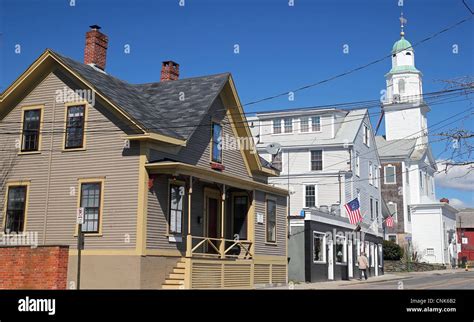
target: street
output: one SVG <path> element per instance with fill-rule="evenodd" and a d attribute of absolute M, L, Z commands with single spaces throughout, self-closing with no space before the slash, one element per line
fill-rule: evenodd
<path fill-rule="evenodd" d="M 423 272 L 397 273 L 390 273 L 376 277 L 370 277 L 367 281 L 363 280 L 353 279 L 349 281 L 334 281 L 311 283 L 289 283 L 289 288 L 294 289 L 384 289 L 394 289 L 392 290 L 402 289 L 474 289 L 474 270 L 466 271 L 460 269 L 450 270 Z"/>
<path fill-rule="evenodd" d="M 348 285 L 343 289 L 474 289 L 474 271 L 464 272 L 466 271 L 454 271 L 456 272 L 444 273 L 429 273 L 413 275 L 409 273 L 405 274 L 399 274 L 400 278 L 386 281 L 372 282 L 366 283 L 364 282 L 352 285 Z"/>

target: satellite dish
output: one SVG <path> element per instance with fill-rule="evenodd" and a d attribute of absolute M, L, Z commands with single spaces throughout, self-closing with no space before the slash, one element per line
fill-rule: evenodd
<path fill-rule="evenodd" d="M 273 155 L 277 154 L 280 150 L 281 149 L 281 145 L 278 143 L 271 143 L 266 146 L 266 150 L 269 154 Z"/>

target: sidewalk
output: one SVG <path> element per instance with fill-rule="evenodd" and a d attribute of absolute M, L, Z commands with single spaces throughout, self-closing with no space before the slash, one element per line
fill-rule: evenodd
<path fill-rule="evenodd" d="M 374 276 L 370 277 L 367 281 L 364 280 L 360 281 L 356 278 L 349 280 L 326 281 L 324 282 L 307 283 L 303 282 L 299 283 L 289 283 L 289 285 L 280 287 L 275 287 L 272 289 L 337 289 L 344 286 L 363 284 L 377 283 L 391 281 L 397 281 L 404 280 L 419 276 L 426 275 L 434 275 L 453 274 L 457 272 L 464 271 L 464 269 L 447 269 L 445 270 L 441 270 L 418 272 L 393 272 L 382 275 L 376 277 Z"/>

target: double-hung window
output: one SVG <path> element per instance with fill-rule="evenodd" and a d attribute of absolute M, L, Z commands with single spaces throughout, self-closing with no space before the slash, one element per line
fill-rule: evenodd
<path fill-rule="evenodd" d="M 356 152 L 355 159 L 355 173 L 359 178 L 360 176 L 360 156 L 358 152 Z"/>
<path fill-rule="evenodd" d="M 216 123 L 212 123 L 212 153 L 211 151 L 212 156 L 212 160 L 213 162 L 222 163 L 222 127 L 220 124 Z"/>
<path fill-rule="evenodd" d="M 282 133 L 281 123 L 281 119 L 277 118 L 279 119 L 275 119 L 272 121 L 273 127 L 273 134 L 278 134 Z"/>
<path fill-rule="evenodd" d="M 101 218 L 102 190 L 102 182 L 88 182 L 81 184 L 81 192 L 80 205 L 84 210 L 84 221 L 82 227 L 82 231 L 86 233 L 99 233 L 100 222 Z"/>
<path fill-rule="evenodd" d="M 38 151 L 39 149 L 40 132 L 41 122 L 41 109 L 28 109 L 23 112 L 23 126 L 22 133 L 21 152 L 27 152 Z"/>
<path fill-rule="evenodd" d="M 266 203 L 266 241 L 268 242 L 275 243 L 276 241 L 276 201 L 271 199 L 267 199 Z"/>
<path fill-rule="evenodd" d="M 396 170 L 395 166 L 394 166 L 389 165 L 384 167 L 384 183 L 387 184 L 395 184 L 396 182 L 396 174 L 395 170 Z"/>
<path fill-rule="evenodd" d="M 369 130 L 368 126 L 364 125 L 363 128 L 363 143 L 368 146 L 370 147 L 370 128 Z"/>
<path fill-rule="evenodd" d="M 292 133 L 293 129 L 292 122 L 293 124 L 293 119 L 291 118 L 285 118 L 284 121 L 284 132 L 287 133 Z"/>
<path fill-rule="evenodd" d="M 312 122 L 311 120 L 312 128 L 312 132 L 320 132 L 321 130 L 321 118 L 318 116 L 311 118 Z"/>
<path fill-rule="evenodd" d="M 309 132 L 309 118 L 307 117 L 301 117 L 300 120 L 300 132 L 304 133 Z"/>
<path fill-rule="evenodd" d="M 369 184 L 373 185 L 373 171 L 372 162 L 369 161 L 368 165 L 369 179 Z"/>
<path fill-rule="evenodd" d="M 27 191 L 28 187 L 25 185 L 16 185 L 14 186 L 9 186 L 7 193 L 6 216 L 4 229 L 5 233 L 20 233 L 24 231 Z"/>
<path fill-rule="evenodd" d="M 372 197 L 370 197 L 370 212 L 371 220 L 372 220 L 376 219 L 374 217 L 375 212 L 374 211 L 374 201 Z"/>
<path fill-rule="evenodd" d="M 311 207 L 315 207 L 316 203 L 316 186 L 314 185 L 306 185 L 305 188 L 305 207 L 309 208 Z"/>
<path fill-rule="evenodd" d="M 84 147 L 85 117 L 85 105 L 78 105 L 76 106 L 71 106 L 67 107 L 65 139 L 65 149 L 76 149 Z"/>
<path fill-rule="evenodd" d="M 311 171 L 318 171 L 323 170 L 323 169 L 322 150 L 312 150 L 311 153 Z"/>
<path fill-rule="evenodd" d="M 185 187 L 182 185 L 170 184 L 169 197 L 169 233 L 174 234 L 182 234 L 182 226 L 183 206 L 183 202 L 185 195 Z"/>

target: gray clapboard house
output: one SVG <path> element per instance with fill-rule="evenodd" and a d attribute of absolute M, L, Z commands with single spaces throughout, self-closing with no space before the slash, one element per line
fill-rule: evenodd
<path fill-rule="evenodd" d="M 10 233 L 37 232 L 40 245 L 69 245 L 68 285 L 73 285 L 76 278 L 77 232 L 76 215 L 79 208 L 84 210 L 85 245 L 82 254 L 82 288 L 247 288 L 268 284 L 284 284 L 287 280 L 287 249 L 286 190 L 267 185 L 267 177 L 278 176 L 278 171 L 262 161 L 253 150 L 253 141 L 231 75 L 227 73 L 179 80 L 179 64 L 169 61 L 163 63 L 160 82 L 144 84 L 130 84 L 105 73 L 107 38 L 95 25 L 86 35 L 85 62 L 81 63 L 48 49 L 9 87 L 0 96 L 0 137 L 2 173 L 0 184 L 0 221 L 3 231 Z M 248 139 L 249 147 L 218 144 L 225 139 Z"/>

